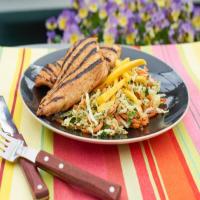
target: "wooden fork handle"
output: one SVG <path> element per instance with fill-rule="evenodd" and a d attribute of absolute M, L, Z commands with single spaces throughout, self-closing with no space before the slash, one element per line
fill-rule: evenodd
<path fill-rule="evenodd" d="M 29 161 L 22 158 L 19 159 L 20 166 L 21 166 L 29 184 L 31 189 L 32 194 L 34 199 L 40 200 L 49 199 L 49 193 L 48 189 L 41 176 L 37 168 L 34 164 L 34 163 L 29 162 Z M 24 141 L 23 136 L 16 133 L 15 138 L 20 139 Z"/>
<path fill-rule="evenodd" d="M 121 186 L 105 180 L 89 173 L 74 166 L 69 163 L 58 158 L 46 152 L 42 151 L 40 151 L 37 156 L 36 159 L 36 165 L 42 169 L 43 169 L 56 176 L 66 182 L 78 187 L 79 188 L 92 195 L 104 200 L 118 200 L 120 196 L 121 190 Z"/>

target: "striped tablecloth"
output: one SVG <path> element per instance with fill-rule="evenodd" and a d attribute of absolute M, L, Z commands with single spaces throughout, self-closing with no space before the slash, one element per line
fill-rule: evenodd
<path fill-rule="evenodd" d="M 163 60 L 173 67 L 181 76 L 187 85 L 189 90 L 190 98 L 190 107 L 185 117 L 176 127 L 162 135 L 146 141 L 129 145 L 109 146 L 90 144 L 74 141 L 54 133 L 39 124 L 27 111 L 23 105 L 19 92 L 19 80 L 23 72 L 30 63 L 53 50 L 45 49 L 0 48 L 0 94 L 4 96 L 9 106 L 16 124 L 30 146 L 43 149 L 60 157 L 80 167 L 111 181 L 118 183 L 122 186 L 121 200 L 139 200 L 144 199 L 148 200 L 159 199 L 189 200 L 200 199 L 200 94 L 200 42 L 188 44 L 159 46 L 146 46 L 140 47 L 141 50 L 153 55 Z M 13 164 L 0 160 L 0 200 L 27 200 L 32 199 L 29 189 L 21 170 L 17 164 Z M 42 171 L 42 175 L 50 191 L 50 195 L 51 199 L 60 200 L 90 200 L 94 198 L 77 191 L 61 181 Z"/>

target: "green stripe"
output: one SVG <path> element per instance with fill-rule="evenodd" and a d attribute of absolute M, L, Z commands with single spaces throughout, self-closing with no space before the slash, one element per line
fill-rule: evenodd
<path fill-rule="evenodd" d="M 41 132 L 41 149 L 43 149 L 43 150 L 53 154 L 53 135 L 52 131 L 49 130 L 43 126 L 42 125 Z M 46 183 L 49 190 L 50 195 L 50 199 L 54 200 L 54 180 L 53 176 L 42 170 L 41 169 L 41 174 L 45 182 Z"/>
<path fill-rule="evenodd" d="M 183 52 L 183 47 L 180 45 L 176 45 L 176 47 L 180 56 L 181 60 L 181 64 L 182 63 L 184 67 L 187 72 L 187 73 L 190 77 L 193 82 L 200 91 L 199 79 L 198 81 L 198 79 L 195 74 L 194 74 L 190 68 L 190 65 L 188 61 L 184 55 L 185 55 L 184 50 Z"/>
<path fill-rule="evenodd" d="M 200 189 L 200 170 L 199 165 L 200 167 L 200 161 L 198 153 L 191 140 L 186 130 L 183 123 L 181 122 L 176 126 L 175 125 L 174 130 L 175 136 L 180 146 L 187 163 L 188 167 L 189 167 L 193 177 L 199 189 Z"/>

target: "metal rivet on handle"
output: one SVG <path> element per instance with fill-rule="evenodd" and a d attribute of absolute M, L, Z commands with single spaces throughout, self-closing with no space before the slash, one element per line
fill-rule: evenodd
<path fill-rule="evenodd" d="M 49 161 L 49 157 L 47 156 L 45 156 L 44 159 L 45 162 Z"/>
<path fill-rule="evenodd" d="M 64 164 L 63 163 L 59 163 L 59 166 L 58 164 L 59 169 L 63 169 L 64 168 Z"/>
<path fill-rule="evenodd" d="M 37 189 L 40 190 L 44 187 L 40 184 L 38 186 L 37 184 Z"/>
<path fill-rule="evenodd" d="M 114 193 L 115 191 L 115 187 L 114 186 L 110 186 L 109 188 L 109 192 Z"/>

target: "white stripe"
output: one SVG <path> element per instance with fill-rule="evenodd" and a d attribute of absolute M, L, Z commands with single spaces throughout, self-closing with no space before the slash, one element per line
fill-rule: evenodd
<path fill-rule="evenodd" d="M 120 158 L 122 169 L 123 174 L 127 191 L 128 199 L 131 200 L 139 200 L 143 199 L 139 183 L 136 171 L 132 158 L 130 150 L 128 145 L 119 145 L 118 147 Z"/>

